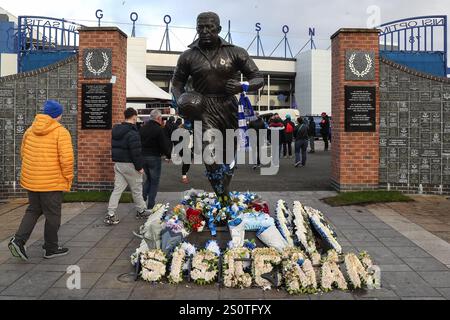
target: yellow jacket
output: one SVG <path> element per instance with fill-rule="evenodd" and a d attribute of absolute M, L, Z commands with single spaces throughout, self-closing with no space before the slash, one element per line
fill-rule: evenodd
<path fill-rule="evenodd" d="M 22 168 L 21 175 L 21 185 L 24 189 L 35 192 L 70 191 L 74 175 L 73 171 L 74 157 L 71 136 L 68 130 L 63 127 L 59 122 L 47 115 L 39 114 L 36 117 L 34 122 L 24 135 L 21 147 Z"/>

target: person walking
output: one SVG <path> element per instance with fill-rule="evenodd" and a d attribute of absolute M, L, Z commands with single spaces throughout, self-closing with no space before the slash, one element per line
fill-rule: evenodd
<path fill-rule="evenodd" d="M 256 115 L 257 119 L 249 123 L 249 129 L 251 129 L 255 130 L 257 137 L 257 145 L 253 147 L 256 147 L 256 156 L 257 154 L 256 164 L 253 168 L 253 170 L 255 170 L 261 167 L 260 154 L 261 147 L 260 134 L 261 130 L 265 130 L 266 128 L 266 124 L 264 120 L 260 117 L 259 113 L 254 114 Z"/>
<path fill-rule="evenodd" d="M 57 101 L 47 100 L 44 106 L 44 113 L 36 116 L 32 125 L 24 134 L 21 146 L 21 155 L 22 163 L 20 184 L 28 193 L 29 204 L 18 230 L 15 235 L 10 241 L 8 246 L 13 256 L 28 261 L 28 257 L 25 246 L 31 235 L 40 216 L 45 215 L 44 244 L 44 259 L 50 259 L 66 255 L 70 250 L 59 245 L 58 233 L 61 223 L 61 213 L 63 198 L 63 192 L 70 192 L 74 175 L 73 171 L 74 155 L 71 136 L 68 130 L 62 126 L 61 122 L 63 111 L 63 107 Z"/>
<path fill-rule="evenodd" d="M 170 142 L 172 143 L 171 140 L 172 134 L 177 128 L 176 129 L 175 117 L 171 116 L 167 121 L 164 127 L 164 130 Z"/>
<path fill-rule="evenodd" d="M 310 145 L 310 154 L 314 154 L 315 152 L 315 146 L 316 132 L 316 128 L 317 126 L 315 122 L 314 117 L 310 116 L 312 117 L 309 117 L 309 124 L 308 133 Z"/>
<path fill-rule="evenodd" d="M 157 110 L 153 110 L 150 115 L 150 121 L 140 129 L 140 134 L 142 145 L 142 151 L 144 163 L 144 169 L 147 179 L 147 192 L 146 196 L 147 200 L 147 208 L 152 210 L 155 205 L 155 202 L 159 187 L 162 168 L 162 156 L 164 155 L 168 161 L 171 159 L 172 146 L 162 127 L 163 121 L 161 111 Z"/>
<path fill-rule="evenodd" d="M 322 113 L 322 120 L 320 124 L 321 128 L 321 134 L 325 144 L 325 151 L 328 151 L 329 149 L 329 141 L 330 129 L 331 125 L 329 116 L 325 113 L 326 112 Z"/>
<path fill-rule="evenodd" d="M 128 186 L 130 187 L 134 203 L 137 211 L 136 218 L 141 219 L 147 218 L 150 214 L 143 198 L 143 190 L 142 192 L 144 171 L 143 168 L 143 161 L 140 136 L 136 126 L 137 117 L 138 115 L 136 110 L 132 108 L 128 108 L 124 113 L 125 121 L 115 126 L 112 131 L 112 160 L 115 164 L 114 167 L 115 177 L 114 190 L 110 198 L 108 208 L 108 212 L 103 222 L 109 226 L 116 225 L 120 223 L 117 211 L 122 194 Z"/>
<path fill-rule="evenodd" d="M 285 142 L 285 129 L 284 124 L 279 114 L 275 114 L 273 119 L 269 125 L 269 129 L 274 131 L 278 131 L 279 133 L 279 142 L 278 140 L 279 146 L 279 157 L 281 160 L 282 154 L 282 149 Z M 272 146 L 272 150 L 275 143 L 274 141 L 271 141 Z"/>
<path fill-rule="evenodd" d="M 288 114 L 285 121 L 284 120 L 285 133 L 284 131 L 285 139 L 283 145 L 283 155 L 286 159 L 287 158 L 289 154 L 289 158 L 292 158 L 293 154 L 292 150 L 292 146 L 294 137 L 295 124 L 293 123 L 291 119 L 292 119 L 290 115 Z"/>
<path fill-rule="evenodd" d="M 308 128 L 304 122 L 304 119 L 301 117 L 297 119 L 298 124 L 296 128 L 294 133 L 295 141 L 295 150 L 296 160 L 295 167 L 305 167 L 307 159 L 308 137 Z"/>

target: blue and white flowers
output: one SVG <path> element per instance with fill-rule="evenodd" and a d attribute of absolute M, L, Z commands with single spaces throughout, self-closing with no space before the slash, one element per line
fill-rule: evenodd
<path fill-rule="evenodd" d="M 315 230 L 319 233 L 322 239 L 333 249 L 339 254 L 342 254 L 342 248 L 337 239 L 337 235 L 331 227 L 326 221 L 322 213 L 315 209 L 309 207 L 305 207 L 305 209 L 311 224 Z"/>
<path fill-rule="evenodd" d="M 279 200 L 277 206 L 276 212 L 277 216 L 277 221 L 278 227 L 283 237 L 286 239 L 288 246 L 293 247 L 294 247 L 294 241 L 292 235 L 293 228 L 291 223 L 292 221 L 292 214 L 287 207 L 286 203 L 282 200 Z"/>
<path fill-rule="evenodd" d="M 310 226 L 308 216 L 303 206 L 300 202 L 296 201 L 294 204 L 294 209 L 293 209 L 295 229 L 295 235 L 299 244 L 307 253 L 311 255 L 318 251 L 317 250 L 315 242 L 315 239 Z"/>

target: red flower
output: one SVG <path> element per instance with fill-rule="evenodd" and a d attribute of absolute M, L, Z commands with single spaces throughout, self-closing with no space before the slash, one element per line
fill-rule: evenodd
<path fill-rule="evenodd" d="M 263 201 L 258 201 L 260 202 L 254 202 L 250 204 L 250 208 L 251 208 L 258 212 L 262 212 L 268 215 L 270 214 L 270 212 L 269 207 L 267 202 Z"/>
<path fill-rule="evenodd" d="M 202 224 L 204 220 L 202 216 L 202 211 L 200 210 L 195 210 L 191 208 L 187 210 L 187 218 L 192 227 L 193 231 L 196 232 L 204 225 Z"/>

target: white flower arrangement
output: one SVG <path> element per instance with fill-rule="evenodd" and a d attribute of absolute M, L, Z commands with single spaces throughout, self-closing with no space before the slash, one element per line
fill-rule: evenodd
<path fill-rule="evenodd" d="M 167 259 L 165 253 L 161 250 L 150 250 L 142 253 L 141 256 L 141 263 L 142 267 L 141 276 L 144 281 L 153 282 L 157 282 L 161 280 L 165 276 L 166 272 L 166 267 Z"/>
<path fill-rule="evenodd" d="M 330 250 L 327 257 L 324 259 L 323 264 L 321 270 L 321 286 L 323 291 L 327 292 L 332 291 L 334 286 L 341 290 L 348 290 L 347 282 L 337 263 L 339 262 L 339 256 L 335 250 Z"/>
<path fill-rule="evenodd" d="M 292 214 L 287 207 L 285 202 L 283 200 L 279 200 L 277 206 L 276 213 L 278 225 L 281 233 L 287 242 L 289 247 L 294 247 L 294 243 L 291 230 L 289 228 L 289 220 L 292 220 Z"/>
<path fill-rule="evenodd" d="M 192 263 L 191 278 L 199 285 L 206 285 L 214 282 L 218 275 L 218 256 L 214 252 L 207 250 L 200 250 L 194 257 Z"/>
<path fill-rule="evenodd" d="M 251 274 L 245 272 L 245 261 L 236 261 L 236 259 L 246 259 L 250 258 L 251 254 L 250 250 L 246 248 L 235 248 L 229 250 L 224 254 L 223 261 L 224 279 L 224 283 L 225 287 L 232 288 L 240 288 L 242 289 L 251 287 L 253 279 Z"/>
<path fill-rule="evenodd" d="M 170 273 L 168 277 L 170 284 L 179 284 L 179 283 L 183 282 L 183 266 L 185 261 L 186 255 L 186 251 L 181 247 L 183 246 L 180 246 L 174 250 L 172 257 L 172 261 L 170 269 Z"/>
<path fill-rule="evenodd" d="M 293 209 L 295 229 L 296 229 L 295 234 L 300 244 L 305 250 L 310 255 L 316 254 L 315 256 L 317 257 L 317 250 L 315 240 L 309 221 L 308 215 L 304 207 L 300 202 L 296 201 Z M 312 262 L 317 262 L 316 260 Z"/>
<path fill-rule="evenodd" d="M 371 257 L 370 256 L 367 252 L 361 252 L 359 256 L 359 258 L 366 269 L 367 269 L 373 266 L 373 262 Z"/>
<path fill-rule="evenodd" d="M 317 281 L 315 272 L 311 260 L 305 258 L 304 253 L 300 249 L 294 248 L 286 248 L 283 253 L 283 269 L 285 282 L 287 291 L 292 295 L 299 294 L 312 294 L 317 292 Z"/>
<path fill-rule="evenodd" d="M 372 259 L 368 253 L 367 252 L 363 252 L 359 254 L 359 259 L 366 270 L 367 270 L 368 274 L 366 284 L 369 289 L 380 289 L 381 287 L 381 272 L 379 268 L 375 266 L 374 265 Z"/>
<path fill-rule="evenodd" d="M 260 287 L 266 289 L 270 289 L 272 285 L 268 280 L 262 278 L 262 275 L 272 272 L 275 267 L 280 265 L 282 260 L 281 255 L 276 249 L 272 248 L 258 248 L 253 251 L 253 274 L 255 279 L 255 283 Z"/>
<path fill-rule="evenodd" d="M 137 263 L 141 254 L 141 253 L 145 252 L 149 250 L 149 248 L 145 240 L 142 240 L 140 247 L 136 249 L 135 254 L 134 252 L 131 256 L 131 264 L 135 267 Z"/>
<path fill-rule="evenodd" d="M 311 224 L 319 234 L 324 241 L 333 249 L 339 254 L 342 254 L 342 248 L 337 239 L 337 235 L 331 227 L 325 220 L 323 214 L 319 211 L 315 209 L 309 207 L 305 207 L 305 209 Z"/>
<path fill-rule="evenodd" d="M 186 242 L 179 245 L 173 252 L 169 266 L 166 255 L 160 250 L 150 250 L 157 241 L 158 229 L 162 229 L 164 222 L 175 226 L 184 221 L 188 210 L 196 208 L 202 210 L 204 216 L 209 213 L 218 218 L 229 219 L 235 224 L 228 221 L 232 237 L 227 250 L 223 255 L 223 276 L 225 286 L 231 288 L 249 288 L 254 283 L 265 290 L 272 288 L 273 282 L 262 277 L 268 274 L 273 275 L 277 273 L 279 280 L 283 279 L 287 291 L 291 294 L 311 294 L 320 291 L 330 291 L 336 288 L 343 290 L 358 288 L 381 288 L 381 282 L 379 268 L 373 264 L 371 257 L 365 251 L 358 256 L 354 254 L 342 255 L 342 249 L 333 230 L 320 211 L 304 206 L 299 201 L 295 202 L 291 212 L 283 200 L 277 202 L 276 221 L 259 208 L 255 209 L 252 202 L 258 196 L 248 193 L 230 193 L 231 204 L 227 207 L 222 207 L 214 194 L 204 193 L 197 193 L 185 197 L 183 203 L 175 208 L 170 216 L 165 215 L 169 210 L 169 205 L 157 205 L 146 223 L 141 228 L 138 237 L 143 238 L 141 245 L 131 257 L 131 262 L 135 267 L 139 260 L 142 266 L 141 276 L 145 281 L 154 282 L 161 281 L 169 268 L 168 281 L 175 285 L 182 283 L 186 271 L 191 268 L 190 277 L 198 286 L 214 283 L 219 276 L 219 258 L 222 253 L 217 241 L 209 241 L 204 250 L 198 251 L 195 246 Z M 256 242 L 244 241 L 246 228 L 259 231 L 256 235 L 268 248 L 256 248 Z M 316 242 L 316 235 L 324 242 L 324 246 L 319 248 Z M 235 260 L 252 258 L 252 262 Z M 330 249 L 323 253 L 320 249 Z"/>
<path fill-rule="evenodd" d="M 369 274 L 360 259 L 353 253 L 345 254 L 344 262 L 347 272 L 350 283 L 352 287 L 356 289 L 361 288 L 368 283 L 369 279 Z"/>
<path fill-rule="evenodd" d="M 311 254 L 310 253 L 310 258 L 312 262 L 313 266 L 320 266 L 321 264 L 322 257 L 319 252 L 316 251 Z"/>

